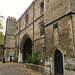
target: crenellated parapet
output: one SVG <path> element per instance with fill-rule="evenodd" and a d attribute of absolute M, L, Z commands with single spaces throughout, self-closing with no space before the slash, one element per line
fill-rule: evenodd
<path fill-rule="evenodd" d="M 17 18 L 13 17 L 8 16 L 7 21 L 12 20 L 10 21 L 15 21 L 16 23 L 16 19 Z"/>

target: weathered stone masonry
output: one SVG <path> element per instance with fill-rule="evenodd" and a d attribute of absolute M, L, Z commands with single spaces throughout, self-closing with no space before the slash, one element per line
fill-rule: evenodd
<path fill-rule="evenodd" d="M 5 50 L 4 49 L 5 53 L 4 54 L 6 61 L 10 61 L 10 57 L 11 55 L 13 60 L 14 59 L 14 55 L 15 47 L 15 39 L 14 35 L 15 37 L 16 28 L 15 23 L 16 25 L 16 19 L 11 17 L 8 17 L 6 24 L 6 29 L 5 38 L 5 42 L 4 46 Z"/>
<path fill-rule="evenodd" d="M 13 40 L 15 40 L 14 44 L 11 44 L 11 46 L 10 45 L 10 41 L 8 45 L 8 40 L 7 40 L 9 36 L 5 38 L 7 38 L 5 44 L 6 49 L 5 50 L 5 56 L 8 61 L 9 56 L 13 56 L 13 59 L 18 59 L 18 62 L 23 62 L 26 57 L 26 53 L 30 55 L 32 55 L 33 51 L 32 49 L 33 47 L 34 46 L 34 52 L 40 51 L 42 60 L 44 57 L 44 51 L 45 53 L 45 71 L 51 75 L 59 75 L 57 74 L 66 75 L 74 75 L 75 73 L 75 1 L 73 0 L 35 0 L 34 3 L 34 21 L 33 18 L 33 1 L 31 4 L 27 9 L 22 15 L 19 19 L 14 26 L 16 29 L 13 31 L 11 32 L 14 32 L 14 35 L 10 37 L 12 38 L 10 39 L 11 41 L 13 36 L 14 37 Z M 7 48 L 6 46 L 7 44 L 9 48 L 10 47 L 13 46 L 15 48 L 12 50 Z M 33 22 L 34 24 L 34 40 L 33 39 Z M 59 61 L 57 64 L 58 59 L 61 59 L 61 64 Z M 61 66 L 61 67 L 56 65 L 60 64 Z M 55 68 L 58 68 L 62 70 L 58 70 Z M 8 23 L 7 26 L 10 24 L 11 25 L 11 23 Z M 44 26 L 44 32 L 43 29 L 43 24 Z M 8 31 L 9 33 L 9 29 L 6 28 Z M 33 40 L 34 42 L 34 45 L 33 44 Z M 11 27 L 9 28 L 13 29 Z M 13 54 L 10 53 L 12 52 Z M 45 52 L 44 50 L 45 48 Z M 58 56 L 59 54 L 59 58 Z"/>

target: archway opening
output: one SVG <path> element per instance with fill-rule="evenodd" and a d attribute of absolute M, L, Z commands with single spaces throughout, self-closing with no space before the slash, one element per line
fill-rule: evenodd
<path fill-rule="evenodd" d="M 23 62 L 25 62 L 25 60 L 28 56 L 32 56 L 32 40 L 29 38 L 27 38 L 23 46 Z"/>
<path fill-rule="evenodd" d="M 55 75 L 63 75 L 63 60 L 62 53 L 58 50 L 57 49 L 54 56 L 55 68 Z"/>

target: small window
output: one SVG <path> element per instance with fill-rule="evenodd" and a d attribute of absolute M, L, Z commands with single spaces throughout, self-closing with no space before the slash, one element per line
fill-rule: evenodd
<path fill-rule="evenodd" d="M 44 24 L 41 24 L 40 27 L 40 36 L 44 35 Z"/>
<path fill-rule="evenodd" d="M 58 28 L 58 23 L 56 23 L 55 25 L 54 23 L 53 29 L 56 30 L 54 29 Z"/>
<path fill-rule="evenodd" d="M 40 13 L 43 14 L 44 12 L 44 3 L 43 1 L 40 5 L 40 11 L 41 9 Z"/>

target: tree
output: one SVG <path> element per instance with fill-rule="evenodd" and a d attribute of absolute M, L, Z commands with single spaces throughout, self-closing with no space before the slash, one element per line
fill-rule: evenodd
<path fill-rule="evenodd" d="M 2 21 L 3 23 L 2 19 L 5 17 L 1 16 L 0 17 L 0 43 L 1 41 L 4 37 L 3 32 L 2 33 L 3 28 Z"/>

